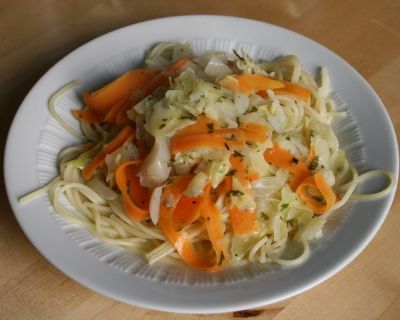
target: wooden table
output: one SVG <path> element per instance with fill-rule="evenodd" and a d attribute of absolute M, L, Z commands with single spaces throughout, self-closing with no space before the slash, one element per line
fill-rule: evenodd
<path fill-rule="evenodd" d="M 234 15 L 261 20 L 285 27 L 316 40 L 336 52 L 354 66 L 371 84 L 384 102 L 394 124 L 398 138 L 400 133 L 400 10 L 400 0 L 358 0 L 340 1 L 336 0 L 244 1 L 203 0 L 199 1 L 130 1 L 118 0 L 102 1 L 94 0 L 84 1 L 68 0 L 64 1 L 0 0 L 0 21 L 1 39 L 0 50 L 1 90 L 0 145 L 3 150 L 7 132 L 15 112 L 30 88 L 49 67 L 73 49 L 101 34 L 122 26 L 154 18 L 187 14 L 211 14 Z M 243 314 L 227 314 L 210 316 L 170 314 L 152 311 L 128 305 L 109 299 L 90 290 L 73 281 L 49 264 L 31 244 L 19 228 L 8 203 L 2 183 L 0 203 L 2 213 L 0 227 L 0 319 L 229 319 Z M 389 215 L 381 230 L 364 252 L 343 270 L 326 282 L 309 291 L 282 303 L 260 309 L 255 319 L 381 319 L 400 319 L 400 198 L 398 193 Z"/>

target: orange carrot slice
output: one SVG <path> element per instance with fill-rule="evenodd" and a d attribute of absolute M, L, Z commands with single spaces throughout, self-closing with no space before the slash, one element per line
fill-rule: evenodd
<path fill-rule="evenodd" d="M 251 172 L 246 175 L 248 176 L 246 176 L 249 181 L 255 181 L 259 179 L 260 179 L 260 177 L 259 173 L 255 172 Z"/>
<path fill-rule="evenodd" d="M 73 115 L 79 120 L 83 120 L 85 122 L 93 124 L 102 122 L 101 121 L 101 117 L 99 117 L 96 113 L 89 109 L 88 110 L 77 109 L 73 110 L 72 111 Z"/>
<path fill-rule="evenodd" d="M 174 76 L 178 73 L 179 69 L 183 67 L 188 63 L 194 60 L 188 56 L 177 61 L 170 66 L 164 71 L 159 73 L 146 84 L 142 89 L 144 96 L 151 94 L 152 92 L 161 87 L 164 87 L 169 86 L 170 82 L 170 78 Z"/>
<path fill-rule="evenodd" d="M 131 126 L 127 126 L 122 129 L 116 137 L 104 146 L 100 152 L 93 158 L 83 170 L 82 173 L 83 177 L 87 180 L 89 180 L 98 167 L 100 163 L 104 160 L 107 154 L 111 153 L 120 147 L 126 142 L 134 138 L 135 130 Z"/>
<path fill-rule="evenodd" d="M 175 137 L 183 136 L 188 135 L 204 133 L 208 133 L 211 131 L 215 130 L 220 129 L 218 122 L 212 119 L 208 118 L 204 116 L 199 116 L 197 119 L 196 123 L 195 123 L 184 128 L 178 131 L 175 135 Z"/>
<path fill-rule="evenodd" d="M 185 232 L 176 230 L 173 223 L 173 215 L 176 208 L 167 205 L 172 201 L 178 204 L 183 195 L 183 193 L 186 189 L 192 178 L 193 177 L 189 175 L 180 177 L 171 184 L 165 187 L 163 191 L 160 208 L 160 215 L 159 224 L 169 241 L 174 245 L 182 259 L 186 264 L 192 267 L 207 271 L 215 271 L 224 267 L 227 260 L 227 249 L 225 245 L 224 249 L 226 253 L 222 254 L 223 241 L 218 230 L 211 230 L 210 242 L 211 242 L 214 250 L 218 250 L 219 254 L 215 251 L 215 259 L 210 259 L 209 255 L 198 250 L 192 241 Z M 215 209 L 209 201 L 202 209 L 212 213 L 213 221 L 219 217 Z M 209 189 L 206 188 L 205 195 L 209 195 Z"/>
<path fill-rule="evenodd" d="M 259 74 L 242 74 L 235 76 L 229 76 L 223 79 L 220 84 L 227 89 L 235 92 L 239 90 L 242 93 L 248 95 L 255 93 L 259 91 L 264 91 L 268 89 L 273 89 L 280 88 L 285 86 L 281 81 Z"/>
<path fill-rule="evenodd" d="M 314 176 L 310 176 L 305 179 L 298 187 L 296 191 L 297 196 L 316 214 L 322 214 L 330 210 L 336 202 L 337 198 L 337 194 L 333 190 L 328 184 L 325 179 L 321 171 L 318 171 Z M 320 193 L 322 197 L 320 200 L 318 197 L 311 196 L 307 191 L 307 188 L 311 188 Z"/>
<path fill-rule="evenodd" d="M 208 184 L 204 191 L 205 195 L 204 196 L 205 200 L 204 201 L 202 215 L 204 219 L 209 238 L 216 256 L 216 264 L 214 267 L 215 269 L 219 269 L 226 265 L 229 258 L 229 254 L 227 246 L 226 238 L 224 236 L 225 227 L 223 221 L 222 213 L 216 205 L 212 200 L 210 193 L 211 189 L 211 184 Z"/>
<path fill-rule="evenodd" d="M 117 119 L 119 114 L 122 109 L 125 109 L 126 105 L 128 105 L 130 101 L 131 100 L 127 97 L 119 101 L 112 107 L 110 109 L 104 117 L 103 121 L 109 123 L 117 124 Z"/>
<path fill-rule="evenodd" d="M 174 226 L 175 230 L 180 230 L 184 227 L 196 221 L 200 216 L 204 199 L 204 196 L 192 197 L 188 197 L 183 195 L 176 207 L 172 216 L 172 222 Z"/>
<path fill-rule="evenodd" d="M 281 81 L 262 75 L 258 74 L 242 74 L 235 77 L 238 81 L 239 87 L 240 92 L 247 94 L 252 94 L 262 90 L 273 89 L 281 88 L 285 86 Z"/>
<path fill-rule="evenodd" d="M 222 130 L 217 130 L 212 133 L 203 133 L 187 135 L 182 135 L 174 136 L 171 140 L 171 150 L 172 154 L 174 154 L 191 150 L 195 148 L 209 147 L 210 148 L 236 150 L 242 149 L 245 143 L 243 132 L 238 129 L 220 129 Z M 235 137 L 225 138 L 224 135 L 236 135 Z"/>
<path fill-rule="evenodd" d="M 232 177 L 230 176 L 225 176 L 223 179 L 223 180 L 217 188 L 216 191 L 217 195 L 219 196 L 221 195 L 225 197 L 226 194 L 232 190 Z"/>
<path fill-rule="evenodd" d="M 245 186 L 249 183 L 248 182 L 246 175 L 246 170 L 244 160 L 242 156 L 233 154 L 230 158 L 231 165 L 232 167 L 235 171 L 235 175 L 238 179 L 240 183 L 244 186 Z"/>
<path fill-rule="evenodd" d="M 292 96 L 299 99 L 307 101 L 311 96 L 311 92 L 307 89 L 300 86 L 287 81 L 283 81 L 283 82 L 285 86 L 282 88 L 278 88 L 273 90 L 275 94 L 280 95 L 285 95 Z"/>
<path fill-rule="evenodd" d="M 296 190 L 300 183 L 307 177 L 311 175 L 310 171 L 307 167 L 304 162 L 292 156 L 288 150 L 281 149 L 276 143 L 273 148 L 268 150 L 264 153 L 264 157 L 267 162 L 277 167 L 285 169 L 292 173 L 293 177 L 290 183 L 292 190 Z"/>
<path fill-rule="evenodd" d="M 83 98 L 85 103 L 94 111 L 100 115 L 106 115 L 110 110 L 114 106 L 120 101 L 130 96 L 133 91 L 142 89 L 157 73 L 157 71 L 150 69 L 136 69 L 127 72 L 122 75 L 107 85 L 98 90 L 91 93 L 84 93 Z"/>
<path fill-rule="evenodd" d="M 125 212 L 126 212 L 127 216 L 136 221 L 141 221 L 149 216 L 149 204 L 150 194 L 148 189 L 140 185 L 139 179 L 136 175 L 137 171 L 137 167 L 141 162 L 141 160 L 134 160 L 130 161 L 126 161 L 117 168 L 115 175 L 116 182 L 118 187 L 123 195 Z"/>
<path fill-rule="evenodd" d="M 251 235 L 259 230 L 259 226 L 257 220 L 257 216 L 255 211 L 244 211 L 235 206 L 234 206 L 229 209 L 229 215 L 232 228 L 234 235 L 239 236 Z"/>
<path fill-rule="evenodd" d="M 240 128 L 243 132 L 247 141 L 250 141 L 262 143 L 266 141 L 268 137 L 266 131 L 267 133 L 267 126 L 259 124 L 253 123 L 247 123 L 241 125 Z"/>

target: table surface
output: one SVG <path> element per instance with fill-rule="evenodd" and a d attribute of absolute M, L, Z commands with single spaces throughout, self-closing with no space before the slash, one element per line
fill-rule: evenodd
<path fill-rule="evenodd" d="M 204 0 L 200 1 L 128 1 L 120 0 L 100 1 L 96 0 L 82 1 L 71 0 L 61 1 L 0 0 L 0 27 L 1 33 L 0 56 L 0 109 L 0 146 L 3 151 L 8 129 L 19 104 L 32 86 L 46 70 L 67 53 L 95 37 L 119 27 L 154 18 L 188 14 L 215 14 L 239 16 L 263 21 L 282 26 L 309 37 L 323 44 L 341 56 L 356 68 L 371 84 L 383 101 L 393 121 L 398 139 L 400 132 L 400 18 L 400 0 L 359 0 L 339 1 L 335 0 L 243 1 Z M 326 282 L 298 296 L 274 305 L 261 308 L 252 313 L 231 313 L 216 315 L 186 315 L 158 312 L 132 306 L 109 299 L 86 288 L 70 279 L 47 262 L 31 244 L 17 224 L 6 197 L 3 183 L 1 183 L 0 208 L 1 212 L 0 235 L 0 319 L 230 319 L 234 317 L 255 316 L 251 319 L 381 319 L 400 319 L 400 249 L 399 214 L 400 198 L 398 192 L 384 225 L 371 243 L 352 263 Z"/>

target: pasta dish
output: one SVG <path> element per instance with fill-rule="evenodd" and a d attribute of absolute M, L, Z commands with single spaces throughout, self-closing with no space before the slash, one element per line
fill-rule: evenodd
<path fill-rule="evenodd" d="M 74 130 L 58 114 L 55 102 L 60 95 L 78 84 L 74 81 L 61 89 L 49 99 L 49 111 L 60 125 L 83 142 L 78 145 L 70 146 L 61 152 L 58 159 L 59 175 L 44 187 L 20 199 L 22 203 L 44 194 L 48 194 L 56 212 L 67 219 L 80 225 L 105 242 L 142 253 L 151 264 L 161 260 L 181 260 L 190 267 L 208 271 L 216 271 L 234 265 L 248 262 L 273 263 L 287 266 L 299 264 L 310 254 L 310 242 L 323 235 L 323 227 L 330 214 L 352 199 L 368 200 L 388 194 L 394 186 L 394 176 L 385 170 L 375 170 L 359 175 L 342 150 L 332 127 L 332 122 L 347 114 L 336 110 L 335 102 L 331 97 L 328 73 L 323 67 L 316 78 L 310 75 L 295 56 L 284 56 L 272 61 L 256 61 L 243 52 L 207 52 L 196 57 L 188 44 L 164 42 L 157 45 L 147 54 L 142 68 L 130 70 L 96 91 L 83 93 L 84 108 L 72 111 L 82 127 L 80 132 Z M 384 175 L 391 181 L 383 191 L 368 195 L 354 194 L 357 184 L 373 175 Z M 294 246 L 299 249 L 295 255 L 289 252 Z"/>

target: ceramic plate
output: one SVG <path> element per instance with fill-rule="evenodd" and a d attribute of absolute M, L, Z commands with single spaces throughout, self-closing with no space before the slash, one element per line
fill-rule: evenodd
<path fill-rule="evenodd" d="M 217 313 L 252 308 L 276 302 L 300 293 L 324 281 L 341 269 L 359 254 L 377 232 L 386 217 L 395 193 L 375 201 L 352 203 L 350 207 L 335 215 L 325 229 L 325 235 L 320 241 L 313 243 L 311 256 L 303 265 L 284 269 L 268 265 L 255 264 L 212 274 L 192 270 L 184 266 L 173 267 L 160 264 L 150 266 L 139 256 L 104 244 L 79 227 L 63 219 L 54 212 L 46 195 L 22 206 L 18 202 L 19 197 L 43 185 L 56 175 L 56 156 L 64 147 L 77 142 L 52 119 L 47 108 L 47 101 L 52 94 L 66 83 L 78 79 L 82 81 L 82 86 L 57 100 L 57 107 L 69 123 L 79 126 L 70 115 L 69 109 L 81 106 L 79 97 L 83 90 L 94 89 L 121 73 L 142 63 L 145 51 L 160 41 L 185 41 L 191 44 L 196 54 L 209 50 L 230 51 L 241 48 L 255 58 L 272 58 L 285 54 L 296 54 L 308 70 L 315 72 L 319 66 L 326 66 L 331 79 L 332 94 L 340 109 L 348 111 L 348 117 L 334 125 L 342 145 L 359 171 L 377 168 L 389 170 L 398 176 L 398 152 L 394 130 L 383 104 L 368 83 L 347 63 L 325 47 L 305 37 L 279 27 L 260 22 L 233 17 L 211 16 L 181 16 L 150 21 L 129 26 L 104 35 L 80 47 L 61 60 L 44 75 L 31 90 L 18 110 L 8 136 L 5 155 L 5 178 L 9 199 L 17 219 L 26 234 L 39 251 L 54 265 L 74 280 L 104 295 L 131 304 L 164 311 L 195 313 Z"/>

